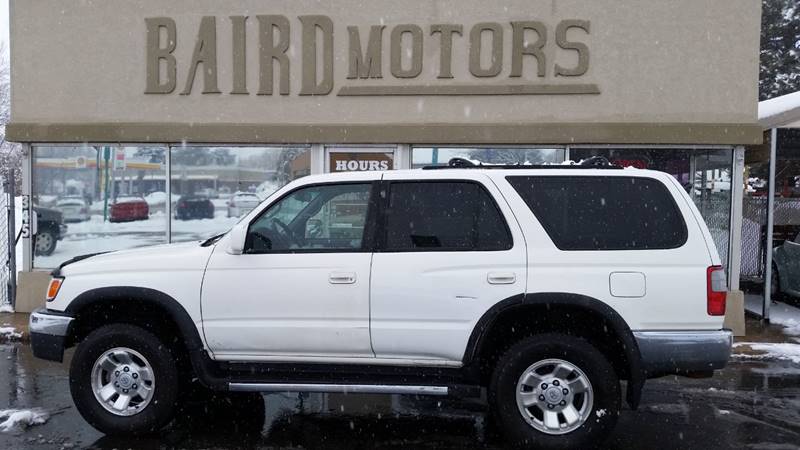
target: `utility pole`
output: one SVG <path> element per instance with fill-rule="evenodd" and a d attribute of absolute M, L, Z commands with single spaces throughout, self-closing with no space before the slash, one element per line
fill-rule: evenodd
<path fill-rule="evenodd" d="M 8 294 L 8 301 L 14 309 L 16 301 L 16 241 L 15 218 L 15 175 L 13 167 L 8 167 L 6 183 L 7 207 L 8 207 L 7 216 L 8 260 L 8 271 L 9 275 L 7 288 Z"/>

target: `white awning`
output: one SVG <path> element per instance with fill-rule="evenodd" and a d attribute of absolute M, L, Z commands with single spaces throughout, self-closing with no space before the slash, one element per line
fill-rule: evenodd
<path fill-rule="evenodd" d="M 759 116 L 759 122 L 764 129 L 781 128 L 800 128 L 800 92 L 796 92 L 791 94 L 760 102 L 758 110 Z"/>

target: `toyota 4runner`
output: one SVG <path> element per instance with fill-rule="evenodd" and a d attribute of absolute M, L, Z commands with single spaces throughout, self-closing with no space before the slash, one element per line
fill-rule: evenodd
<path fill-rule="evenodd" d="M 601 442 L 617 422 L 623 396 L 620 380 L 626 381 L 624 399 L 636 409 L 645 379 L 669 375 L 709 376 L 728 362 L 732 336 L 723 326 L 727 279 L 708 229 L 688 194 L 666 173 L 609 167 L 507 167 L 503 166 L 341 174 L 306 177 L 281 188 L 225 234 L 205 241 L 161 246 L 75 258 L 54 271 L 44 308 L 31 315 L 32 346 L 36 357 L 62 362 L 65 349 L 76 345 L 70 368 L 71 393 L 78 410 L 91 425 L 106 433 L 135 433 L 160 429 L 172 420 L 184 390 L 197 379 L 205 391 L 353 393 L 479 396 L 484 388 L 496 422 L 510 443 L 545 448 L 581 448 Z"/>

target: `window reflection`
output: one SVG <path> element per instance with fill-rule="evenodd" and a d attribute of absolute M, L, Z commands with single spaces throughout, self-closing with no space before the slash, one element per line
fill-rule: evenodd
<path fill-rule="evenodd" d="M 412 154 L 413 168 L 419 168 L 427 166 L 445 166 L 452 158 L 463 158 L 477 163 L 490 164 L 506 164 L 510 165 L 525 164 L 557 164 L 563 162 L 565 157 L 565 148 L 515 148 L 505 147 L 493 148 L 489 147 L 483 148 L 457 147 L 415 147 Z"/>
<path fill-rule="evenodd" d="M 158 201 L 164 195 L 166 147 L 149 146 L 38 146 L 33 149 L 32 201 L 38 217 L 38 233 L 34 241 L 34 268 L 53 268 L 65 261 L 79 255 L 164 243 L 166 239 L 166 218 L 163 207 Z"/>
<path fill-rule="evenodd" d="M 228 230 L 243 216 L 259 205 L 267 197 L 292 180 L 310 174 L 310 153 L 308 147 L 211 147 L 188 146 L 171 148 L 172 242 L 200 240 Z"/>

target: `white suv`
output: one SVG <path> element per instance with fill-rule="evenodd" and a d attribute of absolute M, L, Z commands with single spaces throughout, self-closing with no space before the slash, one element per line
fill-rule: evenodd
<path fill-rule="evenodd" d="M 514 444 L 532 444 L 544 448 L 581 448 L 601 441 L 615 425 L 621 406 L 620 380 L 627 380 L 626 402 L 636 409 L 645 379 L 672 374 L 707 376 L 726 365 L 731 349 L 731 333 L 723 328 L 726 281 L 711 235 L 688 194 L 666 173 L 609 167 L 544 166 L 535 168 L 494 166 L 307 176 L 277 191 L 226 234 L 205 241 L 147 248 L 76 258 L 54 271 L 45 308 L 31 315 L 32 346 L 37 357 L 61 362 L 65 348 L 77 345 L 70 371 L 71 392 L 78 409 L 90 424 L 106 433 L 134 433 L 159 429 L 172 420 L 183 387 L 197 379 L 206 390 L 242 392 L 326 392 L 437 395 L 479 395 L 483 388 L 505 436 Z"/>

